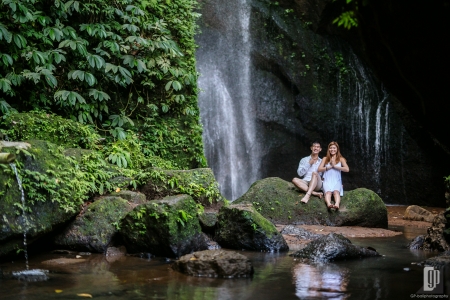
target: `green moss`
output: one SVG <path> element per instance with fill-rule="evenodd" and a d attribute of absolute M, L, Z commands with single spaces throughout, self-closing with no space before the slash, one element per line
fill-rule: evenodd
<path fill-rule="evenodd" d="M 147 177 L 147 183 L 139 190 L 146 195 L 147 199 L 159 199 L 168 195 L 185 194 L 192 196 L 197 203 L 207 206 L 221 204 L 224 199 L 221 195 L 218 186 L 211 169 L 207 168 L 199 168 L 201 169 L 185 170 L 152 170 Z"/>
<path fill-rule="evenodd" d="M 346 191 L 341 199 L 340 211 L 334 212 L 328 211 L 323 199 L 312 196 L 307 204 L 299 202 L 304 195 L 291 183 L 275 177 L 260 180 L 254 183 L 242 197 L 233 202 L 234 204 L 245 203 L 251 204 L 260 214 L 274 223 L 281 224 L 317 224 L 338 226 L 351 225 L 374 227 L 387 227 L 387 209 L 381 198 L 377 194 L 370 190 L 362 188 L 351 191 Z"/>
<path fill-rule="evenodd" d="M 92 251 L 97 252 L 104 252 L 111 241 L 112 237 L 117 231 L 121 218 L 125 216 L 132 208 L 126 200 L 119 197 L 109 196 L 97 200 L 89 206 L 84 213 L 80 216 L 71 224 L 67 228 L 63 233 L 55 238 L 55 244 L 67 247 L 71 249 Z"/>
<path fill-rule="evenodd" d="M 27 140 L 45 140 L 58 145 L 62 145 L 66 147 L 73 147 L 94 148 L 100 137 L 91 126 L 85 125 L 79 123 L 56 115 L 43 112 L 32 111 L 27 113 L 18 113 L 5 115 L 4 120 L 0 119 L 0 128 L 4 133 L 8 135 L 9 139 L 18 141 Z"/>
<path fill-rule="evenodd" d="M 138 206 L 131 211 L 122 221 L 120 226 L 120 230 L 122 237 L 126 242 L 128 250 L 132 252 L 147 251 L 156 254 L 173 256 L 185 251 L 185 245 L 193 242 L 201 233 L 201 227 L 196 217 L 197 209 L 197 204 L 190 196 L 184 195 L 166 197 L 161 200 L 154 200 Z"/>

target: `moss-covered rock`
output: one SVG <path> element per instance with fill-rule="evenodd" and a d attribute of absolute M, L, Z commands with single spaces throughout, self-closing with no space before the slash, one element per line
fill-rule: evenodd
<path fill-rule="evenodd" d="M 145 195 L 141 193 L 127 190 L 121 190 L 118 192 L 114 192 L 110 194 L 113 196 L 115 196 L 120 197 L 134 204 L 142 204 L 146 202 L 147 201 Z"/>
<path fill-rule="evenodd" d="M 55 145 L 42 141 L 28 141 L 31 146 L 28 150 L 23 150 L 17 155 L 16 166 L 25 190 L 25 202 L 26 216 L 24 220 L 23 216 L 21 194 L 13 169 L 8 165 L 0 165 L 0 257 L 23 247 L 23 234 L 26 229 L 29 243 L 43 234 L 52 231 L 54 227 L 67 221 L 78 213 L 77 208 L 82 201 L 80 194 L 84 190 L 77 183 L 76 177 L 71 172 L 73 165 L 60 153 Z M 16 148 L 3 148 L 2 151 L 16 152 Z"/>
<path fill-rule="evenodd" d="M 278 231 L 274 225 L 255 210 L 253 206 L 249 204 L 240 204 L 236 205 L 225 206 L 220 209 L 218 217 L 218 228 L 216 232 L 216 241 L 223 247 L 234 249 L 239 249 L 271 251 L 286 251 L 289 249 L 287 244 L 283 237 Z"/>
<path fill-rule="evenodd" d="M 357 226 L 387 228 L 387 209 L 381 198 L 377 194 L 370 190 L 361 188 L 346 192 L 342 198 L 339 211 L 331 212 L 327 210 L 324 200 L 312 196 L 308 203 L 304 204 L 299 201 L 304 195 L 291 183 L 276 177 L 270 177 L 255 182 L 243 196 L 232 203 L 251 203 L 259 213 L 273 222 L 279 224 L 316 224 L 332 226 Z"/>
<path fill-rule="evenodd" d="M 132 210 L 133 206 L 124 199 L 119 197 L 111 196 L 107 196 L 99 199 L 90 205 L 60 234 L 55 237 L 55 244 L 61 247 L 80 251 L 105 252 L 111 242 L 121 218 L 125 216 L 128 212 Z"/>
<path fill-rule="evenodd" d="M 205 206 L 220 205 L 224 200 L 219 191 L 217 182 L 211 169 L 207 168 L 197 168 L 199 169 L 185 170 L 158 170 L 158 177 L 150 181 L 139 190 L 144 193 L 148 199 L 160 199 L 168 195 L 185 194 L 192 196 L 195 201 Z"/>
<path fill-rule="evenodd" d="M 218 213 L 214 211 L 209 211 L 211 212 L 205 212 L 201 214 L 198 215 L 198 218 L 203 232 L 204 232 L 213 236 L 215 235 L 215 231 L 217 227 L 218 217 Z"/>
<path fill-rule="evenodd" d="M 11 140 L 24 140 L 37 139 L 49 141 L 55 144 L 64 146 L 65 148 L 73 147 L 93 148 L 100 138 L 92 126 L 84 125 L 70 119 L 65 119 L 59 116 L 53 114 L 49 114 L 45 112 L 35 112 L 31 112 L 10 114 L 6 116 L 0 125 L 6 127 L 5 132 Z"/>
<path fill-rule="evenodd" d="M 199 250 L 206 250 L 208 246 L 203 234 L 197 216 L 197 203 L 188 195 L 167 196 L 161 200 L 153 200 L 137 206 L 122 219 L 120 226 L 120 234 L 128 252 L 132 253 L 141 252 L 149 252 L 157 256 L 178 257 Z"/>

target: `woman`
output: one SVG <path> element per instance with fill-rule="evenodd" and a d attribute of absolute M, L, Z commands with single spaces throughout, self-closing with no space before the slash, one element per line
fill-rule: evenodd
<path fill-rule="evenodd" d="M 322 161 L 318 168 L 318 172 L 324 172 L 323 190 L 325 194 L 325 200 L 326 204 L 329 209 L 339 209 L 340 201 L 340 197 L 343 196 L 343 190 L 341 178 L 341 172 L 349 172 L 349 168 L 345 158 L 341 156 L 338 143 L 333 141 L 328 146 L 327 155 Z M 335 202 L 333 206 L 331 203 L 331 194 L 333 193 Z"/>

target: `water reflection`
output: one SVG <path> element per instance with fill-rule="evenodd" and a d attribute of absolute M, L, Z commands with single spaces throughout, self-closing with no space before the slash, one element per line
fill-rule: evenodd
<path fill-rule="evenodd" d="M 334 264 L 324 265 L 319 264 L 317 265 L 310 265 L 299 263 L 293 266 L 293 277 L 296 288 L 296 296 L 301 299 L 310 298 L 319 298 L 334 299 L 338 300 L 347 299 L 350 295 L 347 291 L 347 286 L 349 282 L 349 275 L 350 271 L 346 268 L 340 267 Z"/>

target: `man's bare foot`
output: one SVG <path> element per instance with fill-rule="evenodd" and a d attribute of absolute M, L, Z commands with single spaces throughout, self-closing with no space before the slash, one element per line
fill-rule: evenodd
<path fill-rule="evenodd" d="M 318 199 L 322 199 L 323 195 L 323 193 L 321 192 L 313 192 L 311 193 L 315 196 L 320 198 Z"/>
<path fill-rule="evenodd" d="M 309 200 L 311 194 L 309 194 L 307 193 L 300 201 L 306 204 Z"/>

